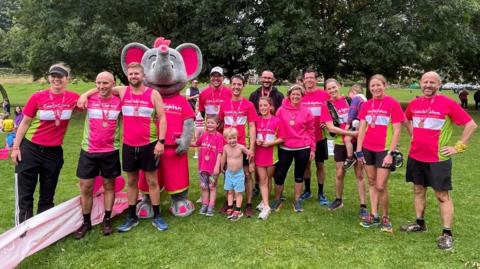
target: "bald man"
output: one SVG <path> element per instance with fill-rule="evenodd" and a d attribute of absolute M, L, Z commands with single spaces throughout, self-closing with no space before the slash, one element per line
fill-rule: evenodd
<path fill-rule="evenodd" d="M 452 229 L 454 209 L 452 199 L 448 192 L 452 189 L 451 171 L 452 167 L 451 156 L 463 152 L 467 149 L 466 145 L 477 127 L 471 116 L 467 113 L 451 98 L 438 94 L 441 84 L 441 77 L 435 72 L 431 71 L 424 74 L 421 78 L 420 85 L 424 96 L 412 100 L 405 111 L 407 121 L 406 125 L 408 133 L 412 136 L 410 149 L 406 171 L 406 180 L 413 183 L 414 201 L 416 216 L 416 222 L 400 227 L 403 232 L 422 232 L 427 230 L 424 218 L 426 203 L 426 190 L 428 186 L 432 187 L 439 203 L 441 220 L 443 227 L 442 233 L 437 240 L 437 245 L 440 249 L 447 250 L 453 249 L 453 240 Z M 452 147 L 449 141 L 453 131 L 452 123 L 464 127 L 463 132 L 459 140 Z"/>
<path fill-rule="evenodd" d="M 249 99 L 254 105 L 258 115 L 260 115 L 258 106 L 260 97 L 266 96 L 271 98 L 275 109 L 276 110 L 281 106 L 284 95 L 274 86 L 275 78 L 273 72 L 268 70 L 264 70 L 260 78 L 261 84 L 262 85 L 249 95 Z"/>
<path fill-rule="evenodd" d="M 85 119 L 84 132 L 77 169 L 77 176 L 80 180 L 81 203 L 83 216 L 84 220 L 81 227 L 74 233 L 74 239 L 82 239 L 91 228 L 91 214 L 93 195 L 92 197 L 94 181 L 95 177 L 101 175 L 104 179 L 103 183 L 104 195 L 105 214 L 102 226 L 102 231 L 104 235 L 108 235 L 112 233 L 112 226 L 110 220 L 111 212 L 114 201 L 114 179 L 121 174 L 121 169 L 119 157 L 119 129 L 117 120 L 121 110 L 121 101 L 119 97 L 112 95 L 112 91 L 114 84 L 114 78 L 112 74 L 108 72 L 101 72 L 96 79 L 96 87 L 98 92 L 88 97 L 87 110 L 87 114 Z"/>

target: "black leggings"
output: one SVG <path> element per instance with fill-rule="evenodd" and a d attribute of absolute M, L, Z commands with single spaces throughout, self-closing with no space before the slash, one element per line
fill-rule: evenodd
<path fill-rule="evenodd" d="M 295 159 L 294 170 L 294 174 L 295 182 L 303 183 L 303 178 L 304 172 L 310 156 L 310 148 L 303 149 L 297 150 L 287 150 L 280 148 L 278 150 L 278 157 L 279 161 L 276 163 L 276 167 L 274 175 L 275 184 L 280 186 L 284 184 L 287 173 L 294 158 Z"/>

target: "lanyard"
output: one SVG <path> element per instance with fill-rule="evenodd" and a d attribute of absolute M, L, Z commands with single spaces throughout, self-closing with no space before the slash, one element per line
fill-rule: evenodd
<path fill-rule="evenodd" d="M 133 103 L 134 109 L 134 116 L 139 116 L 139 106 L 140 100 L 135 99 L 134 101 L 133 95 L 133 91 L 130 87 L 130 98 L 132 105 Z M 142 96 L 145 92 L 142 87 L 142 91 L 140 95 L 138 96 Z M 103 114 L 103 109 L 102 112 Z"/>
<path fill-rule="evenodd" d="M 243 97 L 240 101 L 239 106 L 238 104 L 237 109 L 234 109 L 233 102 L 234 101 L 230 100 L 233 120 L 233 126 L 235 126 L 237 125 L 237 121 L 238 115 L 242 106 L 244 98 L 243 100 Z"/>
<path fill-rule="evenodd" d="M 106 112 L 104 108 L 105 108 L 104 104 L 101 99 L 103 98 L 100 98 L 100 105 L 102 113 L 102 119 L 103 119 L 102 123 L 102 127 L 106 128 L 108 126 L 109 114 L 111 106 L 111 104 L 109 104 L 108 103 L 107 108 Z"/>
<path fill-rule="evenodd" d="M 49 91 L 49 97 L 52 106 L 55 119 L 55 125 L 58 126 L 60 125 L 61 116 L 63 111 L 63 108 L 65 100 L 65 91 L 62 95 L 62 100 L 60 104 L 55 104 L 53 96 L 50 90 Z"/>
<path fill-rule="evenodd" d="M 375 128 L 376 122 L 376 120 L 378 116 L 383 105 L 383 99 L 381 102 L 379 106 L 376 110 L 377 110 L 375 114 L 374 111 L 374 107 L 375 99 L 372 99 L 371 111 L 371 120 L 370 127 Z"/>
<path fill-rule="evenodd" d="M 431 100 L 428 108 L 424 114 L 424 116 L 423 117 L 419 117 L 421 118 L 419 123 L 418 126 L 420 128 L 424 128 L 424 124 L 427 117 L 430 116 L 431 109 L 433 104 L 435 101 L 435 95 Z M 424 97 L 422 97 L 421 104 L 422 110 L 423 108 L 423 103 L 426 98 Z"/>

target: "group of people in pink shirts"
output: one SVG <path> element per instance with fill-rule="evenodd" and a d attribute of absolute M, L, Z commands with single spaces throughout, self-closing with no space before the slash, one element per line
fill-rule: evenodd
<path fill-rule="evenodd" d="M 439 248 L 449 250 L 453 248 L 453 205 L 451 197 L 451 156 L 465 151 L 469 140 L 477 126 L 470 116 L 451 98 L 438 94 L 442 78 L 435 72 L 425 72 L 421 79 L 422 96 L 411 101 L 404 111 L 398 101 L 386 94 L 387 82 L 383 75 L 373 75 L 367 83 L 373 98 L 366 100 L 359 85 L 352 86 L 347 98 L 340 93 L 341 84 L 334 78 L 325 80 L 324 89 L 317 87 L 317 73 L 311 69 L 304 70 L 302 83 L 290 86 L 285 97 L 273 84 L 275 79 L 272 71 L 263 71 L 261 78 L 262 85 L 247 98 L 242 95 L 246 80 L 240 75 L 233 75 L 229 88 L 223 84 L 224 76 L 222 67 L 214 67 L 210 73 L 210 83 L 199 95 L 197 122 L 201 122 L 205 132 L 197 132 L 190 146 L 198 148 L 198 177 L 201 193 L 199 213 L 206 216 L 214 216 L 219 175 L 224 174 L 225 203 L 220 211 L 231 221 L 254 216 L 252 201 L 256 188 L 261 195 L 258 218 L 266 220 L 272 212 L 277 212 L 285 205 L 284 184 L 293 162 L 293 196 L 291 207 L 294 212 L 303 212 L 303 202 L 311 198 L 312 162 L 315 163 L 318 188 L 317 198 L 320 204 L 333 211 L 343 207 L 342 200 L 345 174 L 350 167 L 354 168 L 359 198 L 359 211 L 360 225 L 366 228 L 379 227 L 382 231 L 394 232 L 389 213 L 388 178 L 394 166 L 392 153 L 397 147 L 403 126 L 411 137 L 411 143 L 405 180 L 414 184 L 415 222 L 400 227 L 400 231 L 411 232 L 427 231 L 424 217 L 426 202 L 426 187 L 432 187 L 439 203 L 443 228 L 437 243 Z M 166 124 L 161 95 L 142 85 L 143 68 L 137 64 L 128 67 L 129 86 L 114 87 L 113 76 L 107 72 L 101 72 L 97 78 L 97 89 L 90 92 L 84 138 L 77 172 L 80 182 L 84 223 L 75 234 L 76 239 L 82 238 L 91 227 L 90 216 L 92 179 L 100 173 L 108 180 L 104 181 L 106 214 L 102 228 L 105 235 L 113 232 L 109 217 L 113 202 L 112 179 L 120 175 L 118 117 L 123 116 L 123 135 L 122 166 L 129 176 L 129 211 L 126 221 L 117 230 L 125 232 L 138 225 L 135 204 L 139 190 L 130 186 L 138 180 L 138 170 L 143 170 L 149 187 L 154 214 L 153 225 L 160 231 L 169 228 L 159 214 L 159 189 L 155 175 L 159 157 L 164 151 Z M 33 195 L 38 179 L 41 185 L 38 213 L 52 207 L 55 189 L 63 162 L 62 142 L 70 119 L 80 95 L 65 89 L 70 71 L 65 64 L 55 64 L 49 70 L 50 88 L 33 94 L 25 106 L 23 119 L 19 126 L 12 150 L 12 160 L 16 163 L 17 197 L 17 224 L 33 216 Z M 331 135 L 334 139 L 333 158 L 335 162 L 335 198 L 331 201 L 323 194 L 326 175 L 324 163 L 329 157 L 327 139 Z M 464 127 L 461 137 L 454 145 L 449 144 L 454 124 Z M 366 188 L 364 172 L 367 176 L 370 210 L 367 209 Z M 89 132 L 92 128 L 103 132 Z M 269 199 L 273 187 L 274 197 Z"/>
<path fill-rule="evenodd" d="M 453 248 L 452 224 L 453 220 L 453 204 L 449 193 L 452 189 L 451 178 L 451 156 L 466 150 L 466 145 L 477 126 L 470 116 L 451 98 L 438 94 L 441 84 L 441 77 L 434 71 L 423 73 L 421 80 L 422 96 L 411 101 L 404 111 L 398 101 L 386 94 L 387 82 L 383 76 L 378 74 L 369 78 L 368 85 L 372 98 L 366 101 L 359 84 L 351 87 L 346 98 L 340 92 L 341 84 L 335 79 L 325 79 L 324 89 L 317 87 L 317 73 L 311 69 L 304 70 L 302 83 L 290 86 L 284 99 L 278 102 L 278 94 L 272 85 L 273 71 L 262 72 L 262 86 L 247 99 L 241 95 L 246 82 L 241 75 L 231 77 L 231 89 L 222 84 L 224 77 L 221 67 L 214 67 L 210 74 L 210 85 L 201 92 L 199 98 L 199 112 L 206 120 L 207 132 L 200 136 L 195 145 L 200 147 L 199 162 L 200 180 L 202 193 L 200 214 L 213 216 L 212 194 L 220 173 L 225 172 L 225 190 L 228 198 L 221 210 L 230 220 L 235 221 L 245 215 L 249 217 L 253 216 L 252 198 L 254 191 L 254 177 L 258 184 L 261 201 L 257 207 L 259 211 L 258 218 L 266 220 L 272 212 L 277 212 L 285 205 L 284 184 L 292 162 L 294 186 L 292 204 L 293 212 L 303 212 L 303 202 L 312 197 L 311 184 L 311 163 L 315 162 L 318 187 L 318 202 L 333 211 L 343 207 L 344 177 L 349 168 L 354 167 L 359 197 L 359 211 L 360 225 L 366 228 L 378 227 L 383 231 L 393 233 L 393 227 L 389 213 L 388 180 L 390 173 L 395 170 L 393 154 L 398 145 L 402 128 L 412 137 L 407 167 L 406 182 L 413 182 L 416 217 L 415 222 L 400 226 L 400 230 L 406 232 L 421 232 L 426 230 L 424 217 L 426 202 L 426 187 L 432 187 L 438 199 L 443 228 L 436 242 L 439 248 L 449 250 Z M 327 136 L 334 136 L 335 186 L 335 198 L 329 202 L 323 191 L 326 173 L 323 163 L 328 159 Z M 461 137 L 455 145 L 449 145 L 453 123 L 464 127 Z M 370 210 L 367 209 L 364 174 L 367 175 Z M 243 191 L 247 194 L 244 212 L 241 208 Z M 274 183 L 274 197 L 270 199 L 272 178 Z M 206 161 L 211 161 L 208 167 L 204 165 Z M 270 97 L 271 92 L 276 94 L 275 98 Z M 207 189 L 208 176 L 211 183 Z M 210 139 L 215 134 L 216 140 Z M 222 131 L 224 136 L 222 145 Z"/>

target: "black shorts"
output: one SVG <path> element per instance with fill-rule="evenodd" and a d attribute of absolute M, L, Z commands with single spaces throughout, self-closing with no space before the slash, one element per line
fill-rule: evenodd
<path fill-rule="evenodd" d="M 78 178 L 83 179 L 92 179 L 99 175 L 107 179 L 114 179 L 121 175 L 121 169 L 120 164 L 119 153 L 118 149 L 112 152 L 98 153 L 89 153 L 81 149 L 78 162 L 76 174 Z"/>
<path fill-rule="evenodd" d="M 328 160 L 328 146 L 327 139 L 325 138 L 316 142 L 315 158 L 315 162 L 319 163 L 323 163 L 326 160 Z"/>
<path fill-rule="evenodd" d="M 441 161 L 432 163 L 422 162 L 409 157 L 407 162 L 406 171 L 406 182 L 412 182 L 416 185 L 421 185 L 425 187 L 431 186 L 435 191 L 447 191 L 452 190 L 451 173 L 452 163 L 451 159 L 445 161 Z"/>
<path fill-rule="evenodd" d="M 362 151 L 363 151 L 365 161 L 366 165 L 374 166 L 378 168 L 390 169 L 391 171 L 395 171 L 395 166 L 392 159 L 392 163 L 390 166 L 386 167 L 382 166 L 383 162 L 384 159 L 387 154 L 388 151 L 386 150 L 378 152 L 369 150 L 364 148 Z"/>
<path fill-rule="evenodd" d="M 157 142 L 153 142 L 143 146 L 136 147 L 123 144 L 122 157 L 122 167 L 125 172 L 135 172 L 139 170 L 148 171 L 153 171 L 157 169 L 159 164 L 159 159 L 155 157 L 154 153 L 154 149 Z"/>
<path fill-rule="evenodd" d="M 346 146 L 344 145 L 335 144 L 334 147 L 334 158 L 335 162 L 344 162 L 347 158 L 347 153 Z"/>

